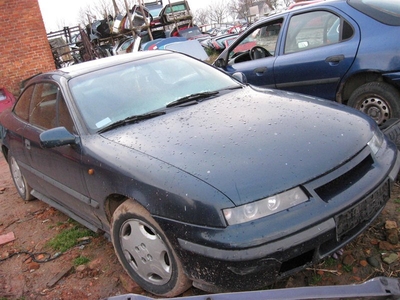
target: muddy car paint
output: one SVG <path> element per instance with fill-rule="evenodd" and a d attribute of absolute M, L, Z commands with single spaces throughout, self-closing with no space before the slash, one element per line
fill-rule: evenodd
<path fill-rule="evenodd" d="M 181 54 L 164 51 L 145 51 L 88 62 L 37 76 L 28 85 L 18 101 L 14 111 L 2 116 L 0 120 L 6 131 L 2 150 L 9 163 L 17 189 L 26 201 L 34 195 L 94 230 L 103 230 L 111 236 L 118 258 L 130 276 L 145 289 L 152 293 L 165 296 L 176 296 L 191 284 L 207 291 L 253 290 L 298 271 L 341 248 L 367 228 L 380 212 L 390 196 L 390 187 L 400 167 L 397 147 L 383 135 L 374 121 L 360 112 L 337 103 L 281 91 L 245 86 L 217 69 Z M 253 218 L 254 208 L 267 201 L 271 211 L 278 207 L 280 194 L 294 189 L 302 191 L 303 201 L 268 216 Z M 32 113 L 26 115 L 24 103 L 30 103 L 30 92 L 40 87 L 47 102 L 30 108 Z M 146 71 L 151 71 L 151 94 L 145 91 L 146 84 L 135 85 L 134 80 L 144 79 Z M 132 103 L 138 103 L 142 114 L 131 120 L 126 112 Z M 45 110 L 58 103 L 58 118 L 47 120 Z M 248 219 L 231 225 L 231 214 L 243 211 Z M 44 130 L 29 119 L 37 113 L 36 108 L 43 110 L 35 122 L 48 122 Z M 215 85 L 225 87 L 217 91 L 209 89 Z M 148 278 L 148 264 L 154 274 Z M 125 89 L 132 90 L 136 86 L 136 93 L 127 93 Z M 135 245 L 135 236 L 144 242 Z M 137 78 L 135 70 L 139 67 L 141 76 Z M 142 95 L 143 102 L 135 102 Z M 49 84 L 53 89 L 44 90 Z"/>

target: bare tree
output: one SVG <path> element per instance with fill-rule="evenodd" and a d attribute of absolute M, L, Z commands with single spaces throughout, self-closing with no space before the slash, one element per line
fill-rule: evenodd
<path fill-rule="evenodd" d="M 88 4 L 80 9 L 78 17 L 79 23 L 82 27 L 83 26 L 90 23 L 94 20 L 98 18 L 97 17 L 93 9 L 90 4 Z"/>
<path fill-rule="evenodd" d="M 209 13 L 207 9 L 205 9 L 201 8 L 201 9 L 196 10 L 193 15 L 194 15 L 194 20 L 196 24 L 200 25 L 204 25 L 209 23 L 210 22 L 209 17 Z"/>
<path fill-rule="evenodd" d="M 119 13 L 126 14 L 126 8 L 124 0 L 98 0 L 95 2 L 93 2 L 81 8 L 79 12 L 78 19 L 80 24 L 84 25 L 95 20 L 99 20 L 107 18 L 108 14 L 114 17 Z M 131 9 L 134 4 L 136 4 L 136 0 L 128 0 L 128 9 Z"/>
<path fill-rule="evenodd" d="M 267 5 L 268 5 L 271 10 L 273 10 L 277 8 L 277 5 L 279 1 L 277 0 L 267 0 L 265 1 Z"/>
<path fill-rule="evenodd" d="M 253 0 L 231 0 L 228 5 L 231 15 L 235 15 L 235 18 L 244 19 L 249 22 L 248 18 L 248 16 L 250 9 L 250 7 L 253 6 Z"/>
<path fill-rule="evenodd" d="M 99 19 L 102 19 L 107 18 L 108 15 L 113 15 L 114 13 L 113 14 L 114 9 L 112 1 L 108 0 L 97 0 L 95 5 L 93 5 L 93 8 L 96 15 Z"/>
<path fill-rule="evenodd" d="M 57 21 L 56 25 L 57 30 L 64 28 L 66 25 L 67 27 L 67 23 L 65 19 L 63 18 L 58 18 Z"/>
<path fill-rule="evenodd" d="M 291 4 L 297 1 L 295 0 L 282 0 L 284 5 L 287 7 Z"/>
<path fill-rule="evenodd" d="M 210 21 L 218 24 L 222 24 L 226 20 L 229 15 L 229 11 L 228 7 L 224 1 L 222 0 L 218 0 L 209 5 L 207 11 L 208 9 L 209 17 Z"/>

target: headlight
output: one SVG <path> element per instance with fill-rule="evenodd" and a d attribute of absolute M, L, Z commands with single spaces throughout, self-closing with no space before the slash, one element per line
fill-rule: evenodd
<path fill-rule="evenodd" d="M 238 207 L 225 209 L 223 211 L 226 220 L 229 225 L 239 224 L 254 220 L 279 212 L 304 202 L 308 200 L 308 198 L 301 188 L 297 187 L 296 188 L 286 191 L 282 193 L 247 204 Z"/>
<path fill-rule="evenodd" d="M 367 143 L 370 148 L 372 153 L 375 155 L 379 150 L 384 140 L 384 134 L 378 129 L 373 132 L 373 136 L 369 142 Z"/>

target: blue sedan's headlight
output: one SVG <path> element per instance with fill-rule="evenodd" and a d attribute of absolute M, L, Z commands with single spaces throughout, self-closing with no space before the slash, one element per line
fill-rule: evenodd
<path fill-rule="evenodd" d="M 380 150 L 378 149 L 380 149 L 384 139 L 384 135 L 380 130 L 376 130 L 373 132 L 373 136 L 369 142 L 367 143 L 370 148 L 372 153 L 375 154 Z"/>
<path fill-rule="evenodd" d="M 233 208 L 224 209 L 223 212 L 226 220 L 229 225 L 239 224 L 254 220 L 279 212 L 304 202 L 308 200 L 307 195 L 303 192 L 301 188 L 297 187 L 295 188 L 276 195 L 266 198 L 262 199 L 258 201 Z"/>

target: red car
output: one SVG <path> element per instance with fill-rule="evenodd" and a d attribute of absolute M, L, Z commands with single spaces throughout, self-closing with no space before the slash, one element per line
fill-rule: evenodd
<path fill-rule="evenodd" d="M 8 90 L 4 88 L 0 88 L 0 113 L 4 111 L 6 109 L 13 106 L 15 102 L 15 98 Z"/>

